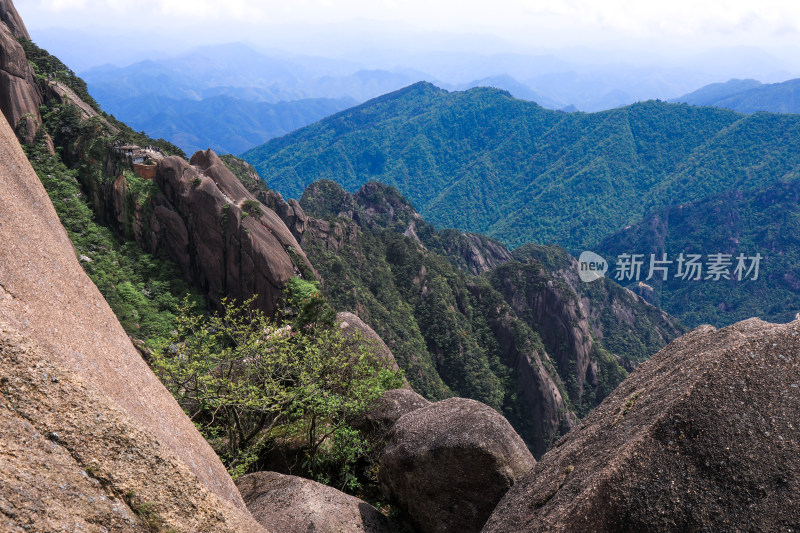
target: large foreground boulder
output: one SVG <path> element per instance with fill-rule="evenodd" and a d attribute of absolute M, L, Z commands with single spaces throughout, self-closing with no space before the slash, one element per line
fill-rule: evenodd
<path fill-rule="evenodd" d="M 480 402 L 463 398 L 451 398 L 411 412 L 400 418 L 391 430 L 388 443 L 381 456 L 380 465 L 380 484 L 387 496 L 399 503 L 419 529 L 424 532 L 442 532 L 467 533 L 480 530 L 496 504 L 513 484 L 533 467 L 536 462 L 522 440 L 503 416 Z"/>
<path fill-rule="evenodd" d="M 374 507 L 359 499 L 327 486 L 308 479 L 271 472 L 258 472 L 241 477 L 236 483 L 252 515 L 262 524 L 269 527 L 274 531 L 284 533 L 304 533 L 308 532 L 323 533 L 387 533 L 393 531 L 388 520 Z"/>
<path fill-rule="evenodd" d="M 800 321 L 779 326 L 752 319 L 718 331 L 706 325 L 677 339 L 636 370 L 617 390 L 566 436 L 502 499 L 484 529 L 485 533 L 533 532 L 800 531 Z"/>

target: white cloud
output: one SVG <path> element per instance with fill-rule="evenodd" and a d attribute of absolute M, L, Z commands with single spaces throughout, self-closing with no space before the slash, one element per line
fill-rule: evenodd
<path fill-rule="evenodd" d="M 29 27 L 105 25 L 115 27 L 129 27 L 134 24 L 187 30 L 199 23 L 226 25 L 243 24 L 243 31 L 251 31 L 260 24 L 331 23 L 356 18 L 409 23 L 422 28 L 452 31 L 477 31 L 505 36 L 582 41 L 626 37 L 651 38 L 664 40 L 753 44 L 762 40 L 787 41 L 795 36 L 800 28 L 800 3 L 772 0 L 749 1 L 737 0 L 702 2 L 695 0 L 674 0 L 667 2 L 616 0 L 495 0 L 491 3 L 484 0 L 268 0 L 139 0 L 133 3 L 128 0 L 17 0 L 17 6 Z"/>

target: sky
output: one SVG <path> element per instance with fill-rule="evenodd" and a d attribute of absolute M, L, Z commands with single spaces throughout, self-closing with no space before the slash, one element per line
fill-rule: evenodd
<path fill-rule="evenodd" d="M 56 27 L 91 31 L 98 28 L 130 32 L 134 27 L 157 33 L 170 32 L 176 40 L 195 44 L 204 40 L 229 40 L 234 37 L 269 44 L 269 34 L 302 26 L 340 24 L 349 37 L 359 33 L 369 34 L 373 21 L 389 22 L 397 29 L 410 28 L 432 31 L 477 34 L 496 37 L 519 46 L 560 47 L 575 45 L 604 45 L 641 40 L 683 47 L 758 45 L 770 47 L 790 46 L 800 42 L 800 2 L 761 0 L 757 2 L 738 0 L 722 1 L 672 0 L 668 2 L 613 0 L 594 1 L 589 0 L 461 0 L 457 2 L 436 0 L 224 0 L 81 0 L 16 0 L 16 5 L 31 32 Z"/>

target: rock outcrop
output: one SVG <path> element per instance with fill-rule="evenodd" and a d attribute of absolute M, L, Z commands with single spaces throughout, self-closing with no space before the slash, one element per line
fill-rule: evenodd
<path fill-rule="evenodd" d="M 0 0 L 0 21 L 8 27 L 12 35 L 16 38 L 20 38 L 30 40 L 30 36 L 22 20 L 14 6 L 12 0 Z"/>
<path fill-rule="evenodd" d="M 339 312 L 336 317 L 336 321 L 345 336 L 349 338 L 354 335 L 358 334 L 371 346 L 376 350 L 376 355 L 380 361 L 385 364 L 385 368 L 389 368 L 395 370 L 399 370 L 397 363 L 391 351 L 378 334 L 355 314 L 348 312 Z"/>
<path fill-rule="evenodd" d="M 409 388 L 387 390 L 381 397 L 373 404 L 364 416 L 366 422 L 377 428 L 388 428 L 395 424 L 401 417 L 411 412 L 431 405 L 431 402 Z"/>
<path fill-rule="evenodd" d="M 555 246 L 541 246 L 528 244 L 514 251 L 513 256 L 523 262 L 527 262 L 533 259 L 542 263 L 556 282 L 564 282 L 580 299 L 581 314 L 586 317 L 595 338 L 600 341 L 609 340 L 610 348 L 618 344 L 640 345 L 624 354 L 634 362 L 643 360 L 656 352 L 651 347 L 658 345 L 662 347 L 689 330 L 680 321 L 658 308 L 648 303 L 645 298 L 619 285 L 607 277 L 588 284 L 580 280 L 578 261 L 563 249 Z M 609 348 L 613 351 L 622 351 Z"/>
<path fill-rule="evenodd" d="M 357 210 L 355 198 L 334 181 L 326 180 L 320 180 L 309 185 L 304 192 L 300 200 L 300 204 L 308 215 L 319 218 L 354 218 Z"/>
<path fill-rule="evenodd" d="M 521 531 L 561 532 L 664 531 L 787 531 L 800 529 L 800 374 L 800 320 L 779 326 L 751 319 L 717 331 L 705 325 L 674 341 L 641 366 L 610 396 L 563 439 L 502 499 L 484 529 L 486 533 Z"/>
<path fill-rule="evenodd" d="M 17 38 L 31 39 L 11 0 L 0 0 L 0 108 L 11 127 L 16 129 L 23 117 L 29 119 L 21 131 L 21 138 L 31 143 L 42 120 L 39 107 L 42 103 L 42 96 L 35 81 L 35 75 Z"/>
<path fill-rule="evenodd" d="M 37 348 L 5 324 L 0 323 L 0 504 L 0 530 L 9 532 L 120 531 L 254 532 L 265 530 L 244 512 L 209 491 L 174 453 L 136 420 L 108 399 L 105 393 L 54 360 L 56 355 Z"/>
<path fill-rule="evenodd" d="M 471 233 L 465 233 L 452 229 L 442 230 L 442 252 L 457 263 L 458 267 L 474 275 L 483 274 L 511 260 L 512 256 L 506 247 L 499 242 L 482 235 Z"/>
<path fill-rule="evenodd" d="M 241 477 L 236 483 L 253 517 L 265 526 L 269 526 L 274 531 L 285 533 L 306 533 L 311 531 L 321 533 L 389 533 L 395 530 L 385 516 L 372 506 L 359 499 L 327 486 L 308 479 L 271 472 L 258 472 Z"/>
<path fill-rule="evenodd" d="M 582 311 L 579 298 L 568 286 L 553 279 L 544 269 L 541 264 L 528 264 L 515 262 L 503 266 L 491 272 L 490 277 L 495 288 L 499 290 L 515 312 L 538 332 L 549 354 L 557 363 L 560 376 L 573 376 L 575 381 L 572 401 L 581 406 L 585 381 L 593 388 L 597 386 L 597 377 L 591 365 L 592 360 L 593 338 L 588 321 Z"/>
<path fill-rule="evenodd" d="M 500 499 L 511 486 L 534 466 L 535 461 L 521 439 L 503 416 L 480 402 L 462 398 L 451 398 L 411 412 L 399 419 L 390 432 L 389 439 L 380 459 L 380 483 L 385 494 L 401 506 L 420 530 L 427 533 L 440 532 L 466 533 L 479 531 Z"/>
<path fill-rule="evenodd" d="M 178 157 L 166 157 L 158 165 L 156 182 L 164 192 L 164 198 L 157 198 L 150 226 L 154 231 L 150 245 L 155 252 L 162 247 L 180 267 L 187 280 L 202 289 L 214 304 L 225 296 L 241 299 L 257 294 L 257 306 L 269 314 L 274 313 L 283 288 L 288 280 L 298 274 L 297 265 L 314 272 L 295 238 L 276 213 L 259 203 L 213 152 L 197 152 L 189 163 Z"/>
<path fill-rule="evenodd" d="M 492 333 L 497 340 L 503 362 L 514 370 L 527 408 L 528 420 L 533 429 L 529 444 L 535 457 L 541 457 L 558 437 L 568 432 L 578 420 L 577 416 L 571 411 L 559 387 L 558 373 L 549 371 L 546 365 L 553 365 L 547 352 L 541 346 L 533 345 L 522 337 L 518 323 L 520 319 L 506 306 L 498 306 L 490 310 L 487 317 Z M 474 285 L 471 289 L 478 299 L 485 297 L 480 288 Z"/>
<path fill-rule="evenodd" d="M 41 183 L 28 162 L 7 121 L 2 117 L 0 121 L 0 204 L 0 235 L 4 248 L 0 258 L 0 319 L 39 347 L 49 363 L 73 372 L 125 412 L 142 431 L 156 439 L 191 471 L 205 487 L 221 499 L 244 511 L 244 504 L 228 474 L 216 455 L 139 355 L 103 297 L 81 268 L 72 245 Z"/>

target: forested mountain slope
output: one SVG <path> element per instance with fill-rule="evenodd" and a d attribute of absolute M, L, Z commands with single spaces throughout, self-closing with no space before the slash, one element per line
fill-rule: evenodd
<path fill-rule="evenodd" d="M 529 242 L 559 244 L 574 252 L 588 247 L 661 206 L 696 200 L 734 188 L 753 189 L 773 182 L 797 179 L 800 162 L 800 116 L 763 114 L 745 115 L 727 110 L 651 101 L 599 113 L 566 113 L 544 109 L 533 103 L 519 100 L 502 91 L 483 88 L 451 93 L 426 83 L 419 83 L 338 114 L 245 153 L 245 157 L 272 187 L 294 198 L 310 183 L 322 178 L 333 180 L 352 192 L 371 179 L 393 185 L 419 208 L 420 213 L 433 224 L 486 234 L 514 247 Z"/>
<path fill-rule="evenodd" d="M 685 330 L 679 322 L 607 279 L 590 287 L 577 280 L 577 262 L 558 247 L 527 247 L 514 255 L 497 242 L 478 235 L 436 230 L 419 216 L 409 202 L 392 187 L 370 182 L 352 196 L 330 180 L 314 183 L 305 190 L 300 203 L 285 201 L 241 168 L 241 177 L 265 204 L 282 214 L 324 281 L 324 291 L 337 308 L 354 311 L 383 337 L 414 388 L 433 400 L 455 395 L 477 399 L 503 412 L 538 456 L 580 416 L 599 403 L 633 367 Z"/>

